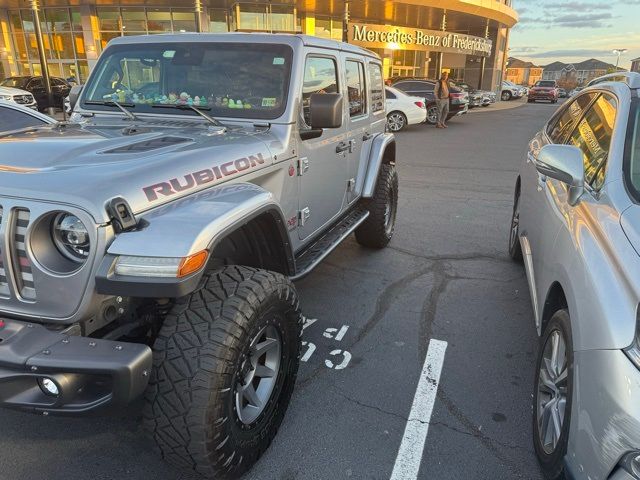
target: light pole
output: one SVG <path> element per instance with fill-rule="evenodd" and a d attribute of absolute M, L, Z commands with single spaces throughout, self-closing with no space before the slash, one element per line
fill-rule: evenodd
<path fill-rule="evenodd" d="M 348 36 L 349 8 L 349 0 L 344 0 L 343 24 L 342 41 L 344 42 L 348 42 Z"/>
<path fill-rule="evenodd" d="M 619 49 L 615 49 L 614 48 L 613 53 L 617 55 L 616 68 L 616 72 L 618 69 L 618 68 L 620 57 L 623 54 L 627 52 L 627 49 L 625 48 L 621 48 Z"/>
<path fill-rule="evenodd" d="M 38 0 L 31 0 L 30 4 L 34 20 L 34 27 L 37 47 L 43 80 L 48 103 L 47 111 L 52 117 L 55 113 L 55 109 L 54 105 L 49 72 L 46 57 L 42 31 L 41 30 L 41 25 L 39 15 L 39 4 Z"/>

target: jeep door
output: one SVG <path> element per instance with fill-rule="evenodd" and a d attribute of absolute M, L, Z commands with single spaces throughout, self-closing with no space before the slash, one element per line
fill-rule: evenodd
<path fill-rule="evenodd" d="M 339 71 L 338 67 L 341 63 L 339 56 L 326 53 L 326 50 L 310 50 L 305 60 L 304 78 L 301 95 L 301 113 L 299 121 L 300 140 L 299 145 L 299 166 L 300 190 L 298 228 L 299 239 L 305 239 L 320 231 L 341 213 L 347 201 L 348 153 L 346 132 L 347 126 L 343 116 L 342 126 L 338 128 L 323 129 L 320 134 L 310 128 L 310 96 L 315 93 L 342 93 Z M 343 102 L 347 103 L 346 94 Z"/>
<path fill-rule="evenodd" d="M 346 88 L 348 100 L 347 110 L 344 115 L 347 120 L 347 141 L 349 146 L 347 192 L 349 204 L 354 203 L 360 197 L 368 164 L 372 143 L 375 135 L 384 131 L 386 120 L 384 109 L 384 88 L 380 64 L 372 63 L 366 64 L 365 58 L 354 56 L 347 53 L 343 54 Z"/>

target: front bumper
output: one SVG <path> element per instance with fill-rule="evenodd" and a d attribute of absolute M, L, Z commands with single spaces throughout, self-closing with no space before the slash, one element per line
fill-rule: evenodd
<path fill-rule="evenodd" d="M 35 412 L 60 413 L 86 413 L 108 404 L 125 405 L 142 394 L 148 383 L 152 362 L 152 350 L 146 345 L 66 335 L 51 331 L 41 325 L 9 320 L 0 320 L 0 406 Z M 47 395 L 40 386 L 44 378 L 52 379 L 60 391 L 58 396 Z"/>
<path fill-rule="evenodd" d="M 567 466 L 575 479 L 619 479 L 634 478 L 619 468 L 619 462 L 627 454 L 640 449 L 640 372 L 621 350 L 593 350 L 574 353 L 575 375 L 574 393 L 570 429 L 569 446 L 566 459 Z"/>

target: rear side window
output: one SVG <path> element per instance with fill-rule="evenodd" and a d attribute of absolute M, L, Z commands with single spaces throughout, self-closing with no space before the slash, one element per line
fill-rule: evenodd
<path fill-rule="evenodd" d="M 31 80 L 28 86 L 28 88 L 44 88 L 44 84 L 42 79 L 40 78 L 36 78 Z"/>
<path fill-rule="evenodd" d="M 308 57 L 306 61 L 303 86 L 302 99 L 303 117 L 308 126 L 310 123 L 310 112 L 309 108 L 311 95 L 315 93 L 338 93 L 338 81 L 336 61 L 332 58 L 324 57 Z"/>
<path fill-rule="evenodd" d="M 597 96 L 597 93 L 589 93 L 578 97 L 573 101 L 558 115 L 550 122 L 547 128 L 547 133 L 553 143 L 560 144 L 564 144 L 568 135 L 569 135 L 577 121 L 582 117 L 586 109 L 594 98 Z"/>
<path fill-rule="evenodd" d="M 369 77 L 369 84 L 371 103 L 371 110 L 373 113 L 384 110 L 385 91 L 384 86 L 381 68 L 381 66 L 373 63 L 368 63 Z M 386 94 L 387 96 L 391 93 L 386 89 Z"/>
<path fill-rule="evenodd" d="M 400 82 L 394 85 L 393 86 L 403 91 L 407 92 L 430 91 L 434 91 L 434 84 L 427 82 L 418 82 L 406 81 L 404 82 Z"/>
<path fill-rule="evenodd" d="M 567 143 L 581 149 L 583 154 L 585 181 L 593 189 L 597 191 L 604 185 L 606 168 L 617 108 L 617 102 L 613 97 L 603 94 L 596 100 L 576 126 Z"/>
<path fill-rule="evenodd" d="M 364 115 L 366 112 L 366 99 L 364 63 L 353 61 L 347 61 L 346 64 L 347 89 L 348 93 L 350 118 Z"/>
<path fill-rule="evenodd" d="M 386 90 L 386 98 L 389 99 L 397 99 L 396 94 L 391 91 L 387 89 Z"/>

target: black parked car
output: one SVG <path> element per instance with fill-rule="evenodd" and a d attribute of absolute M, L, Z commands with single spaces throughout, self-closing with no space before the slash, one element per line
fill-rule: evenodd
<path fill-rule="evenodd" d="M 437 81 L 432 79 L 422 78 L 397 78 L 393 81 L 392 79 L 392 86 L 410 95 L 425 98 L 425 102 L 427 107 L 427 122 L 433 124 L 437 124 L 437 110 L 434 91 Z M 453 117 L 467 113 L 469 106 L 469 94 L 462 89 L 450 83 L 450 108 L 447 120 Z"/>
<path fill-rule="evenodd" d="M 28 91 L 33 94 L 37 102 L 39 110 L 43 110 L 51 106 L 58 108 L 63 108 L 63 103 L 64 99 L 69 93 L 71 89 L 71 85 L 63 79 L 56 77 L 50 77 L 53 99 L 53 106 L 49 104 L 42 76 L 16 76 L 14 77 L 9 77 L 0 82 L 0 86 L 17 88 Z"/>

